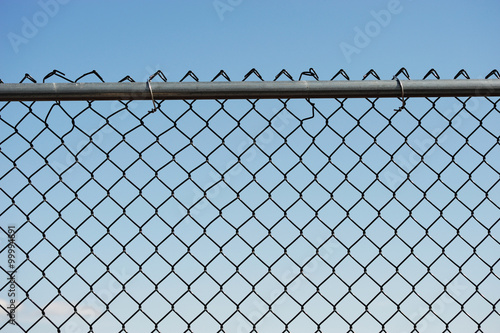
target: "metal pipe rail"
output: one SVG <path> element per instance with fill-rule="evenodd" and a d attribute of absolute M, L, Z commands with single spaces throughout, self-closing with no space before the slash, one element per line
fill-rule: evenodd
<path fill-rule="evenodd" d="M 494 79 L 456 79 L 454 80 L 418 80 L 336 81 L 254 81 L 232 82 L 150 82 L 150 88 L 147 82 L 97 83 L 6 83 L 0 84 L 0 101 L 51 101 L 74 100 L 145 100 L 149 99 L 162 100 L 226 99 L 265 99 L 288 98 L 370 98 L 393 97 L 461 97 L 484 96 L 500 96 L 500 80 Z"/>

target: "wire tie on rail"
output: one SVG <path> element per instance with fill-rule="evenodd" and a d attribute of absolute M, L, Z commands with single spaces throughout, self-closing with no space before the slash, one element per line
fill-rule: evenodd
<path fill-rule="evenodd" d="M 396 79 L 398 83 L 401 88 L 402 97 L 401 95 L 402 104 L 400 108 L 394 109 L 394 111 L 398 112 L 404 109 L 406 104 L 404 96 L 404 88 L 402 83 L 399 79 L 398 77 L 394 76 L 393 79 Z"/>
<path fill-rule="evenodd" d="M 147 82 L 148 86 L 150 92 L 153 105 L 153 109 L 152 109 L 148 112 L 153 113 L 157 110 L 157 109 L 154 98 L 152 89 L 151 84 L 151 78 L 149 78 Z"/>

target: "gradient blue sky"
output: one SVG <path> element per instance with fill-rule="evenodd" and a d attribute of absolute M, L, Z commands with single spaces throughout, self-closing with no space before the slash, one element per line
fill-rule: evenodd
<path fill-rule="evenodd" d="M 450 78 L 464 67 L 473 78 L 483 76 L 498 66 L 499 43 L 497 33 L 500 29 L 500 4 L 494 0 L 464 1 L 401 0 L 394 5 L 398 10 L 398 14 L 391 14 L 390 21 L 377 32 L 348 63 L 339 45 L 343 42 L 355 45 L 356 28 L 363 30 L 375 20 L 372 13 L 387 9 L 393 1 L 328 1 L 324 0 L 304 1 L 222 0 L 231 10 L 223 11 L 221 19 L 212 1 L 131 1 L 61 0 L 54 16 L 37 15 L 44 8 L 36 1 L 1 0 L 0 25 L 0 78 L 5 82 L 18 82 L 26 72 L 39 79 L 52 70 L 58 69 L 74 79 L 84 72 L 96 69 L 106 81 L 116 81 L 128 74 L 140 81 L 155 70 L 160 68 L 172 82 L 178 80 L 189 70 L 193 70 L 201 80 L 210 80 L 220 69 L 224 69 L 233 80 L 241 80 L 246 72 L 255 66 L 269 81 L 284 67 L 295 77 L 312 66 L 322 79 L 330 79 L 340 68 L 344 68 L 352 78 L 359 79 L 372 67 L 384 78 L 390 78 L 401 67 L 406 67 L 414 78 L 421 78 L 430 68 L 434 68 L 445 78 Z M 23 37 L 24 17 L 31 23 L 37 20 L 40 26 L 32 35 L 28 28 L 28 38 L 18 45 L 17 54 L 7 34 L 13 33 Z"/>

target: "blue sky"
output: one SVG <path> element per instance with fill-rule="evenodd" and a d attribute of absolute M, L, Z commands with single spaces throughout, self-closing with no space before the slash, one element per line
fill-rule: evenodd
<path fill-rule="evenodd" d="M 54 16 L 39 14 L 48 11 L 36 1 L 18 1 L 3 0 L 0 24 L 2 35 L 0 42 L 0 59 L 5 65 L 0 68 L 0 77 L 6 82 L 17 82 L 27 71 L 37 80 L 55 68 L 74 78 L 85 72 L 96 69 L 106 81 L 116 81 L 129 74 L 139 81 L 157 68 L 168 74 L 171 81 L 179 80 L 189 70 L 193 70 L 201 80 L 209 80 L 221 69 L 225 69 L 233 80 L 241 80 L 247 71 L 255 66 L 269 80 L 285 67 L 296 78 L 300 72 L 313 67 L 322 79 L 329 79 L 342 67 L 353 78 L 359 79 L 372 67 L 384 78 L 390 78 L 400 67 L 406 67 L 414 78 L 420 78 L 431 68 L 436 68 L 442 77 L 449 78 L 465 67 L 472 77 L 483 76 L 498 65 L 498 42 L 495 37 L 500 25 L 497 19 L 500 6 L 495 0 L 462 1 L 401 0 L 397 1 L 258 1 L 238 0 L 227 2 L 217 11 L 213 1 L 63 1 L 57 6 L 48 7 Z M 357 48 L 361 52 L 352 54 L 350 63 L 343 53 L 339 44 L 346 43 L 355 46 L 356 28 L 364 31 L 371 28 L 373 37 Z M 395 11 L 376 28 L 369 22 L 376 22 L 374 14 L 394 7 Z M 32 23 L 38 23 L 37 31 L 23 35 L 24 19 Z M 25 38 L 22 42 L 10 42 L 9 33 Z"/>
<path fill-rule="evenodd" d="M 404 263 L 405 277 L 414 284 L 441 252 L 440 246 L 448 245 L 450 260 L 441 257 L 431 272 L 441 280 L 450 282 L 448 295 L 439 295 L 443 286 L 428 276 L 416 288 L 427 301 L 440 297 L 432 309 L 448 321 L 461 310 L 451 297 L 463 302 L 476 291 L 473 283 L 460 276 L 452 278 L 459 270 L 450 261 L 466 262 L 472 248 L 456 236 L 456 230 L 467 220 L 462 230 L 487 265 L 497 261 L 498 243 L 490 239 L 482 243 L 487 227 L 495 224 L 500 210 L 487 201 L 478 202 L 483 190 L 492 187 L 490 200 L 500 200 L 498 178 L 500 150 L 496 143 L 498 117 L 490 116 L 483 124 L 487 128 L 472 135 L 479 121 L 471 115 L 485 116 L 493 105 L 482 97 L 468 100 L 466 113 L 460 100 L 442 98 L 436 103 L 441 115 L 431 112 L 422 119 L 424 130 L 415 131 L 387 168 L 390 157 L 375 146 L 364 152 L 388 121 L 400 103 L 398 99 L 377 100 L 377 110 L 363 115 L 373 104 L 364 99 L 344 101 L 316 100 L 317 115 L 300 126 L 300 119 L 310 116 L 311 105 L 304 100 L 288 101 L 289 114 L 281 101 L 258 101 L 256 111 L 242 117 L 253 106 L 247 101 L 227 101 L 225 107 L 235 119 L 221 111 L 217 101 L 196 101 L 193 108 L 201 113 L 181 116 L 190 106 L 184 101 L 162 102 L 170 120 L 158 112 L 143 118 L 151 133 L 137 124 L 151 108 L 151 101 L 135 101 L 128 104 L 129 113 L 119 101 L 94 102 L 91 109 L 86 101 L 62 103 L 46 115 L 53 102 L 36 102 L 32 113 L 44 118 L 56 134 L 64 137 L 67 149 L 57 148 L 61 141 L 48 131 L 36 137 L 45 124 L 31 115 L 20 123 L 19 129 L 49 161 L 54 170 L 35 171 L 45 162 L 33 152 L 20 156 L 30 144 L 13 134 L 13 129 L 0 122 L 2 153 L 15 159 L 20 170 L 33 176 L 39 191 L 45 191 L 49 201 L 37 207 L 42 195 L 31 189 L 21 190 L 27 180 L 14 171 L 0 181 L 0 187 L 17 201 L 36 223 L 26 225 L 19 231 L 18 240 L 26 249 L 36 245 L 46 227 L 47 237 L 60 248 L 67 262 L 76 266 L 89 251 L 68 225 L 91 244 L 104 235 L 108 225 L 115 240 L 108 235 L 95 246 L 96 255 L 109 264 L 122 251 L 121 243 L 129 242 L 145 222 L 143 234 L 156 244 L 175 267 L 177 277 L 157 254 L 144 267 L 154 284 L 169 276 L 158 289 L 171 302 L 187 290 L 180 278 L 190 281 L 201 275 L 191 288 L 206 303 L 235 269 L 228 261 L 217 254 L 222 243 L 228 260 L 240 263 L 271 229 L 276 240 L 267 239 L 255 249 L 263 263 L 252 256 L 239 269 L 254 284 L 267 272 L 267 266 L 283 252 L 278 244 L 290 244 L 288 254 L 273 266 L 274 277 L 268 276 L 255 287 L 264 300 L 250 297 L 241 308 L 254 321 L 266 312 L 263 300 L 274 303 L 273 311 L 287 320 L 301 309 L 281 291 L 283 281 L 297 300 L 304 302 L 332 270 L 327 263 L 339 263 L 365 229 L 373 244 L 363 237 L 351 252 L 365 266 L 398 228 L 399 236 L 384 246 L 384 255 L 396 264 L 410 254 L 409 248 L 425 236 L 424 228 L 436 222 L 429 232 L 436 244 L 426 238 L 415 250 L 416 257 Z M 297 80 L 301 72 L 313 67 L 321 79 L 328 80 L 342 68 L 355 80 L 374 68 L 382 79 L 390 79 L 403 66 L 414 80 L 422 78 L 432 67 L 444 78 L 451 78 L 464 67 L 472 78 L 481 78 L 499 66 L 500 3 L 493 0 L 463 1 L 400 0 L 368 1 L 259 1 L 244 0 L 126 1 L 64 0 L 28 1 L 0 0 L 0 78 L 6 83 L 20 82 L 26 72 L 39 81 L 55 68 L 72 80 L 94 69 L 107 81 L 115 82 L 128 75 L 141 82 L 160 69 L 170 81 L 179 81 L 189 69 L 202 81 L 209 81 L 223 68 L 233 81 L 239 81 L 254 67 L 269 81 L 284 68 Z M 120 329 L 95 296 L 86 295 L 89 286 L 75 276 L 62 290 L 66 299 L 50 300 L 58 291 L 45 280 L 29 293 L 38 303 L 50 303 L 45 313 L 59 325 L 74 312 L 68 302 L 79 303 L 77 312 L 89 322 L 104 314 L 95 331 Z M 120 292 L 119 280 L 136 299 L 143 299 L 155 290 L 130 258 L 122 254 L 111 266 L 111 271 L 94 285 L 97 296 L 106 302 L 118 297 L 111 305 L 115 314 L 124 320 L 137 305 Z M 466 140 L 447 126 L 453 116 L 453 125 L 483 154 L 488 154 L 486 167 L 479 154 L 466 147 L 456 158 L 464 170 L 452 167 L 442 175 L 449 187 L 437 186 L 427 193 L 434 206 L 422 198 L 415 185 L 430 189 L 437 176 L 428 167 L 441 170 L 451 158 L 442 149 L 428 149 L 431 132 L 448 152 L 456 152 Z M 394 126 L 378 136 L 376 141 L 392 154 L 418 123 L 407 111 L 394 115 Z M 348 257 L 339 267 L 339 277 L 331 277 L 320 290 L 327 299 L 338 300 L 348 289 L 339 279 L 353 283 L 362 273 L 361 267 Z M 394 268 L 380 258 L 367 269 L 374 281 L 364 276 L 352 289 L 366 303 Z M 413 295 L 401 306 L 407 317 L 419 322 L 420 331 L 445 330 L 423 301 Z M 344 182 L 344 174 L 359 161 L 358 153 L 366 156 L 368 167 L 380 172 L 381 182 L 370 188 L 375 173 L 360 164 L 349 173 L 354 187 L 365 188 L 371 205 L 359 200 L 361 194 Z M 218 319 L 230 317 L 235 305 L 220 293 L 207 308 Z M 46 270 L 54 284 L 62 284 L 74 271 L 60 258 Z M 136 260 L 145 260 L 155 248 L 140 235 L 126 247 Z M 87 281 L 97 280 L 105 267 L 91 255 L 78 268 Z M 34 263 L 46 267 L 58 252 L 44 241 L 30 256 Z M 365 309 L 349 295 L 340 303 L 338 312 L 351 322 Z M 237 275 L 225 284 L 224 291 L 234 299 L 244 298 L 250 286 Z M 177 310 L 190 320 L 204 310 L 189 294 L 175 305 Z M 401 276 L 387 283 L 387 296 L 399 302 L 411 289 Z M 370 312 L 385 320 L 396 310 L 396 306 L 381 295 L 370 306 Z M 2 119 L 13 124 L 20 121 L 27 109 L 26 105 L 11 102 L 2 111 Z M 26 301 L 18 311 L 18 321 L 27 328 L 40 317 L 40 311 Z M 328 313 L 329 306 L 319 295 L 305 306 L 309 314 L 320 322 Z M 462 268 L 476 285 L 488 272 L 488 266 L 476 259 Z M 38 280 L 40 271 L 27 262 L 18 273 L 19 284 L 31 287 Z M 155 321 L 164 316 L 165 300 L 156 294 L 143 306 Z M 190 140 L 175 128 L 162 135 L 159 142 L 176 156 L 177 164 L 153 141 L 178 118 L 177 127 L 192 137 L 197 148 L 185 147 Z M 492 308 L 476 294 L 465 308 L 479 319 Z M 410 99 L 406 108 L 419 118 L 434 105 L 427 99 Z M 499 281 L 490 276 L 480 287 L 488 300 L 498 299 Z M 172 313 L 160 326 L 160 331 L 185 331 L 185 323 Z M 15 209 L 6 209 L 0 222 L 22 225 L 26 215 Z M 247 332 L 252 326 L 237 314 L 225 324 L 230 331 Z M 291 207 L 285 219 L 282 210 L 299 197 L 285 182 L 281 170 L 292 170 L 286 177 L 306 198 Z M 151 322 L 140 314 L 128 326 L 129 331 L 153 330 Z M 259 325 L 260 331 L 282 331 L 282 324 L 269 314 Z M 195 324 L 194 331 L 216 331 L 219 327 L 205 314 Z M 412 330 L 399 313 L 387 327 L 390 333 Z M 74 315 L 65 328 L 66 332 L 85 331 L 86 325 Z M 303 154 L 307 165 L 294 168 L 298 156 L 283 145 L 284 139 Z M 366 315 L 356 325 L 357 332 L 368 332 L 376 323 Z M 323 325 L 348 331 L 345 321 L 333 315 Z M 474 327 L 463 313 L 452 328 L 469 331 Z M 293 330 L 315 331 L 302 313 Z M 199 165 L 220 142 L 223 135 L 228 149 L 222 148 L 209 157 L 211 165 Z M 306 132 L 317 136 L 316 143 L 335 160 L 335 167 L 312 143 Z M 313 246 L 300 237 L 297 228 L 311 222 L 303 232 L 324 258 L 316 257 Z M 89 180 L 89 173 L 73 162 L 76 154 L 81 164 L 94 172 L 101 185 Z M 246 207 L 219 178 L 223 171 L 226 182 L 240 191 Z M 141 186 L 149 201 L 133 200 L 138 191 L 131 183 Z M 497 316 L 486 323 L 486 329 L 496 330 L 500 324 Z M 13 164 L 2 158 L 0 176 L 6 174 Z M 216 133 L 201 130 L 213 113 L 218 115 L 209 121 Z M 329 122 L 338 134 L 324 130 L 325 120 L 335 112 Z M 33 332 L 54 327 L 44 319 Z M 129 169 L 141 151 L 149 166 L 139 162 Z M 1 193 L 0 212 L 9 205 L 9 199 Z M 248 244 L 233 235 L 241 223 L 247 223 L 239 231 Z M 214 279 L 201 274 L 214 255 L 209 268 Z M 186 255 L 187 245 L 193 243 L 191 251 L 201 263 Z M 348 146 L 334 152 L 343 135 Z M 155 170 L 159 170 L 160 179 L 147 184 Z M 131 146 L 117 145 L 126 133 Z M 174 228 L 179 238 L 162 239 Z M 416 152 L 424 154 L 427 167 L 419 163 Z M 175 201 L 163 199 L 175 187 Z M 339 242 L 328 236 L 334 224 Z M 110 119 L 112 130 L 93 109 Z M 6 306 L 5 288 L 0 294 L 0 305 Z M 81 131 L 73 130 L 69 116 L 74 118 Z M 255 175 L 263 189 L 254 183 L 243 190 Z M 246 132 L 233 129 L 238 118 Z M 268 154 L 272 154 L 276 168 L 268 165 Z M 236 154 L 245 162 L 245 169 L 236 163 Z M 274 199 L 259 206 L 267 197 L 272 190 Z M 14 333 L 21 331 L 6 325 L 5 332 Z M 125 170 L 131 182 L 123 179 L 116 183 Z M 65 220 L 48 227 L 59 215 Z M 89 207 L 75 200 L 73 190 Z M 186 218 L 186 207 L 190 207 L 193 219 Z M 389 200 L 396 189 L 399 202 Z M 323 188 L 312 180 L 315 172 Z M 112 158 L 100 167 L 108 152 Z M 115 202 L 105 196 L 108 187 Z M 201 197 L 204 190 L 213 205 Z M 211 239 L 201 235 L 205 226 Z M 467 182 L 469 171 L 476 185 Z M 350 206 L 350 219 L 342 220 Z M 61 173 L 66 186 L 57 183 Z M 453 200 L 453 191 L 459 191 L 458 200 Z M 408 208 L 417 205 L 408 219 Z M 410 183 L 404 173 L 412 170 Z M 358 118 L 365 131 L 355 126 Z M 191 171 L 193 183 L 185 180 Z M 329 200 L 335 188 L 335 203 Z M 305 265 L 301 276 L 297 265 Z M 472 206 L 479 205 L 471 218 Z"/>

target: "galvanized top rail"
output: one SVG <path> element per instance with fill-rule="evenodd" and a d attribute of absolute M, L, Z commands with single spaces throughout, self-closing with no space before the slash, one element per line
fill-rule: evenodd
<path fill-rule="evenodd" d="M 0 101 L 50 101 L 73 100 L 143 100 L 152 99 L 152 94 L 156 100 L 230 99 L 264 99 L 287 98 L 372 98 L 395 97 L 462 97 L 485 96 L 500 96 L 500 79 L 455 79 L 453 80 L 416 80 L 332 81 L 255 81 L 231 82 L 150 82 L 151 90 L 147 82 L 91 83 L 8 83 L 0 84 Z"/>

